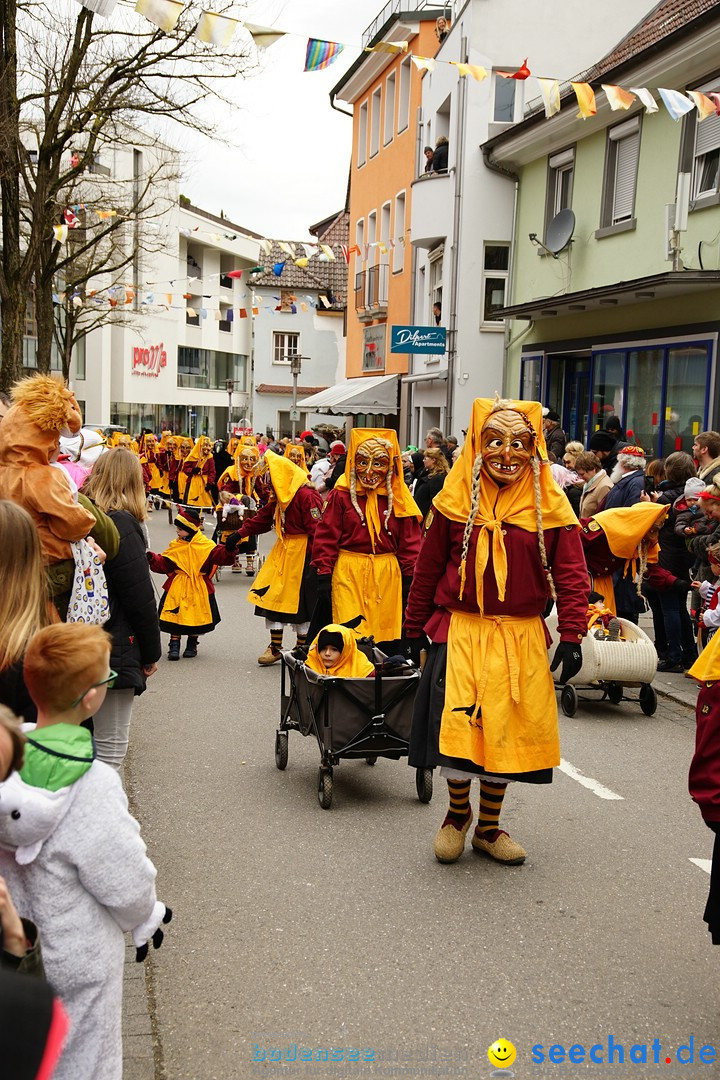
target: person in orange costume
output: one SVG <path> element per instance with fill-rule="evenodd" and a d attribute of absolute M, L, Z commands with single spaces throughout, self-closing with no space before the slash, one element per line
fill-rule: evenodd
<path fill-rule="evenodd" d="M 203 509 L 213 507 L 213 500 L 210 488 L 215 482 L 215 468 L 212 456 L 212 441 L 206 436 L 199 436 L 194 446 L 182 463 L 180 470 L 179 486 L 180 504 Z"/>
<path fill-rule="evenodd" d="M 434 852 L 439 862 L 452 863 L 462 855 L 471 820 L 470 791 L 472 778 L 480 778 L 480 815 L 472 840 L 473 850 L 510 865 L 523 863 L 527 852 L 498 825 L 508 781 L 549 783 L 560 760 L 557 708 L 551 671 L 562 663 L 562 680 L 566 681 L 582 667 L 581 641 L 585 638 L 588 585 L 577 519 L 551 474 L 542 431 L 542 409 L 539 402 L 476 399 L 464 447 L 427 517 L 425 536 L 408 601 L 405 622 L 406 636 L 420 640 L 425 632 L 432 642 L 415 703 L 408 761 L 415 768 L 441 767 L 448 784 L 450 807 L 435 837 Z M 548 636 L 542 616 L 551 598 L 557 599 L 560 639 L 551 668 L 548 661 Z"/>
<path fill-rule="evenodd" d="M 345 470 L 328 497 L 315 536 L 312 562 L 318 574 L 318 594 L 332 601 L 332 621 L 336 623 L 356 623 L 360 616 L 359 633 L 374 637 L 377 644 L 391 646 L 401 639 L 403 610 L 420 548 L 422 516 L 404 481 L 401 455 L 396 433 L 389 429 L 354 428 L 351 434 Z"/>

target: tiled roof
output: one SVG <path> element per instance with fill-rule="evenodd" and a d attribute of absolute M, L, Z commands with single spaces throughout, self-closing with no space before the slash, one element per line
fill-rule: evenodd
<path fill-rule="evenodd" d="M 574 81 L 585 81 L 590 83 L 626 62 L 632 60 L 647 49 L 662 42 L 674 33 L 687 27 L 695 20 L 720 5 L 720 0 L 661 0 L 638 25 L 625 36 L 604 58 L 594 65 Z"/>
<path fill-rule="evenodd" d="M 340 249 L 334 250 L 336 258 L 334 262 L 321 261 L 316 253 L 312 255 L 306 268 L 296 266 L 290 256 L 280 248 L 276 241 L 272 241 L 270 255 L 263 255 L 261 260 L 265 268 L 264 273 L 251 276 L 250 281 L 257 286 L 271 286 L 276 289 L 283 288 L 300 291 L 331 292 L 337 302 L 332 307 L 336 309 L 345 308 L 347 300 L 348 268 Z M 338 213 L 318 236 L 317 241 L 332 246 L 349 243 L 349 214 L 344 210 Z M 287 241 L 300 259 L 305 254 L 300 242 Z M 274 274 L 272 268 L 274 264 L 283 262 L 285 266 L 279 277 Z"/>
<path fill-rule="evenodd" d="M 293 385 L 268 384 L 262 383 L 254 387 L 257 393 L 267 394 L 290 395 L 293 393 Z M 325 386 L 297 386 L 297 392 L 298 396 L 309 396 L 329 388 Z"/>

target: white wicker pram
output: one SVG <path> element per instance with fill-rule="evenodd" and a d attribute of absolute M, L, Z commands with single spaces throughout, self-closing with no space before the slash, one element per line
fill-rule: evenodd
<path fill-rule="evenodd" d="M 623 700 L 638 702 L 643 712 L 650 717 L 655 713 L 657 706 L 656 692 L 651 685 L 657 670 L 657 654 L 653 643 L 640 627 L 624 619 L 619 619 L 623 640 L 617 641 L 595 638 L 591 632 L 582 642 L 583 665 L 580 671 L 562 687 L 560 702 L 563 713 L 571 718 L 577 710 L 578 690 L 601 692 L 602 700 L 607 699 L 616 704 Z M 558 642 L 557 615 L 553 611 L 546 621 L 552 640 L 550 651 L 551 657 Z M 624 692 L 628 688 L 639 688 L 638 697 L 627 697 Z M 553 674 L 557 682 L 560 668 Z"/>

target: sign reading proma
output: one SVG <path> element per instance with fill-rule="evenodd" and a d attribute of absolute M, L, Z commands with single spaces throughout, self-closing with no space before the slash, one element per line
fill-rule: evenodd
<path fill-rule="evenodd" d="M 391 353 L 422 353 L 435 355 L 446 354 L 446 328 L 437 326 L 416 326 L 392 325 L 391 330 Z"/>

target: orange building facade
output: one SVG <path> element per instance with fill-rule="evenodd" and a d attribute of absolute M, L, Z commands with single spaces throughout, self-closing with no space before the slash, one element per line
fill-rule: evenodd
<path fill-rule="evenodd" d="M 409 53 L 364 52 L 333 90 L 330 97 L 353 106 L 353 144 L 350 177 L 350 245 L 359 248 L 350 256 L 348 288 L 346 378 L 408 373 L 408 356 L 390 353 L 390 326 L 411 323 L 413 251 L 410 241 L 411 184 L 426 166 L 421 133 L 417 120 L 421 103 L 422 77 L 428 73 L 417 69 Z M 408 42 L 409 50 L 417 56 L 433 57 L 439 46 L 435 20 L 444 15 L 444 9 L 416 4 L 412 10 L 396 12 L 381 25 L 383 12 L 365 34 L 364 44 Z"/>

